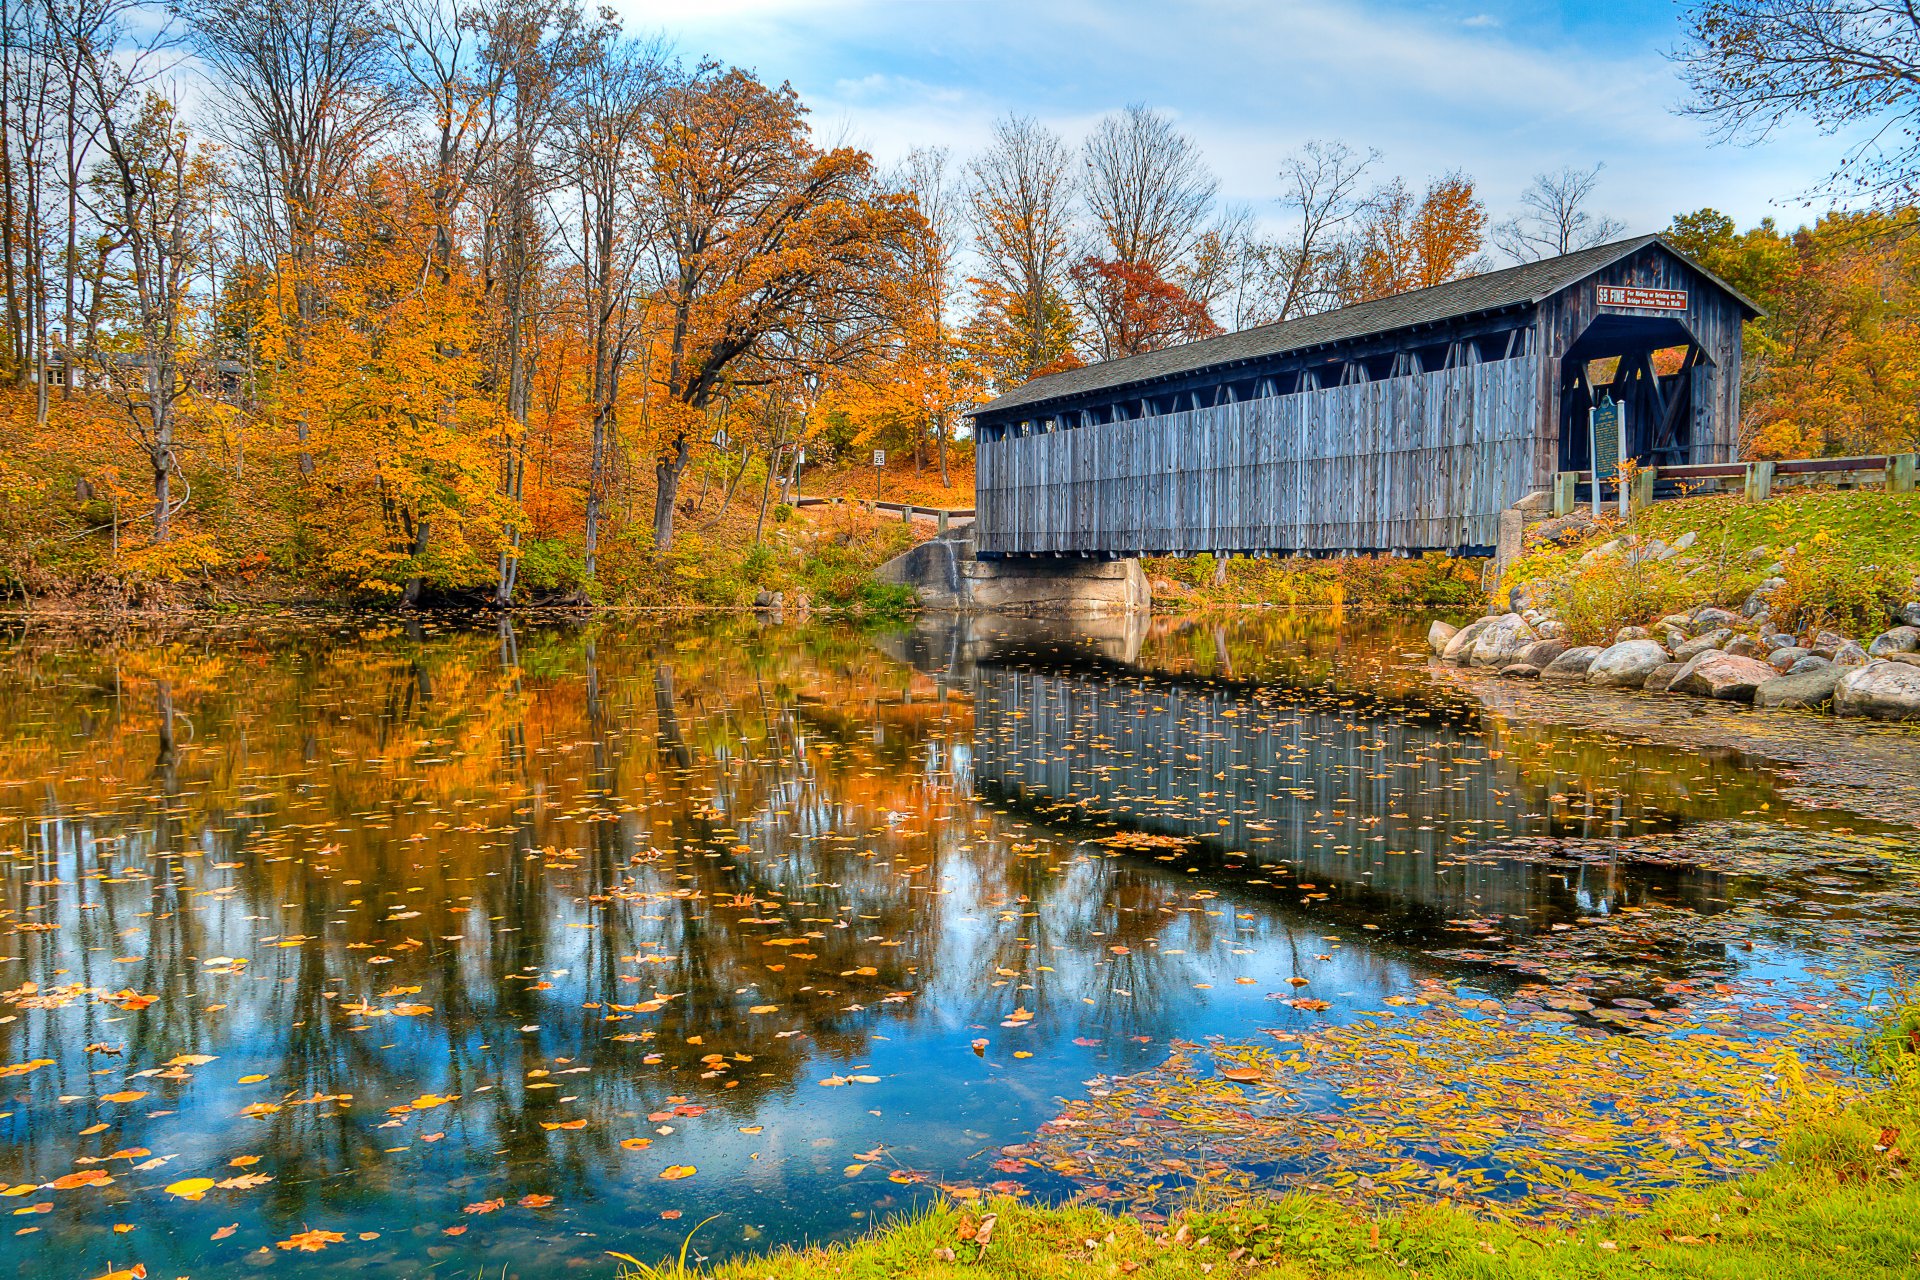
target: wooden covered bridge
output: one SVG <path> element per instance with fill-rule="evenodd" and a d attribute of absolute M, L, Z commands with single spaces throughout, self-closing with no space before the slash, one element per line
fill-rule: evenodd
<path fill-rule="evenodd" d="M 975 411 L 979 556 L 1126 557 L 1148 554 L 1490 553 L 1502 509 L 1550 485 L 1555 473 L 1588 467 L 1587 410 L 1605 394 L 1626 405 L 1625 449 L 1636 462 L 1658 466 L 1732 461 L 1737 441 L 1742 324 L 1759 311 L 1748 299 L 1652 234 L 1327 312 L 1035 379 Z"/>

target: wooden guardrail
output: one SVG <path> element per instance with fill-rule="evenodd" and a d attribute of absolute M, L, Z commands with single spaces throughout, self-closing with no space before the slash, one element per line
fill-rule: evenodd
<path fill-rule="evenodd" d="M 1656 486 L 1664 483 L 1683 494 L 1692 489 L 1740 479 L 1746 500 L 1760 502 L 1771 496 L 1775 488 L 1807 484 L 1818 479 L 1831 479 L 1843 484 L 1881 483 L 1891 493 L 1915 492 L 1920 454 L 1906 453 L 1863 457 L 1677 465 L 1634 469 L 1629 476 L 1629 502 L 1635 509 L 1660 498 Z M 1591 470 L 1555 474 L 1551 509 L 1555 516 L 1568 514 L 1577 503 L 1578 488 L 1593 486 Z"/>
<path fill-rule="evenodd" d="M 797 507 L 825 505 L 852 504 L 873 510 L 899 513 L 903 522 L 910 521 L 920 514 L 935 519 L 940 533 L 948 532 L 950 521 L 976 518 L 975 508 L 940 508 L 922 504 L 903 503 L 851 497 L 800 496 L 791 504 Z"/>

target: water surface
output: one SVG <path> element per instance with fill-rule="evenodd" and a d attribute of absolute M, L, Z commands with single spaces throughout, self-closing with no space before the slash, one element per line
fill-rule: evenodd
<path fill-rule="evenodd" d="M 1433 979 L 1492 992 L 1575 970 L 1621 994 L 1690 973 L 1884 989 L 1912 959 L 1910 896 L 1893 868 L 1907 836 L 1854 816 L 1795 810 L 1763 761 L 1500 721 L 1427 673 L 1414 627 L 1269 614 L 1240 623 L 1081 626 L 928 623 L 882 632 L 724 622 L 483 625 L 274 621 L 162 634 L 10 631 L 0 652 L 0 851 L 3 855 L 0 1166 L 16 1233 L 0 1244 L 0 1273 L 91 1276 L 139 1261 L 156 1275 L 322 1274 L 348 1264 L 380 1275 L 609 1273 L 605 1250 L 659 1255 L 702 1218 L 709 1253 L 841 1237 L 946 1189 L 1068 1190 L 993 1166 L 1094 1078 L 1153 1067 L 1179 1042 L 1334 1021 Z M 1648 920 L 1648 943 L 1587 924 Z M 1302 973 L 1325 1010 L 1289 1006 Z"/>

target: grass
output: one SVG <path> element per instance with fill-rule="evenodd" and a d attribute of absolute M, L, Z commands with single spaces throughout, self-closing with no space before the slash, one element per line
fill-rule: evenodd
<path fill-rule="evenodd" d="M 1775 623 L 1795 631 L 1828 626 L 1865 637 L 1885 628 L 1885 605 L 1911 599 L 1920 575 L 1920 494 L 1893 495 L 1881 490 L 1814 490 L 1793 490 L 1759 504 L 1732 495 L 1689 498 L 1654 504 L 1625 522 L 1609 521 L 1575 544 L 1534 546 L 1507 572 L 1506 585 L 1535 584 L 1545 587 L 1575 643 L 1601 643 L 1624 625 L 1645 625 L 1662 615 L 1707 604 L 1735 607 L 1780 563 L 1787 583 L 1772 600 Z M 1627 534 L 1671 544 L 1690 531 L 1697 540 L 1679 559 L 1627 567 L 1621 557 L 1607 557 L 1581 567 L 1580 557 L 1605 541 Z"/>
<path fill-rule="evenodd" d="M 1920 1134 L 1920 1006 L 1909 1003 L 1856 1050 L 1887 1084 L 1836 1112 L 1810 1113 L 1790 1121 L 1772 1165 L 1750 1178 L 1659 1197 L 1643 1215 L 1589 1219 L 1568 1229 L 1492 1220 L 1444 1204 L 1381 1215 L 1304 1195 L 1218 1209 L 1196 1206 L 1158 1225 L 1084 1206 L 1045 1208 L 1008 1200 L 924 1208 L 850 1244 L 742 1258 L 700 1270 L 678 1262 L 624 1267 L 622 1280 L 1075 1280 L 1111 1276 L 1153 1280 L 1293 1280 L 1420 1276 L 1436 1280 L 1531 1280 L 1660 1276 L 1706 1280 L 1753 1280 L 1920 1276 L 1920 1191 L 1900 1144 Z"/>
<path fill-rule="evenodd" d="M 1151 558 L 1143 561 L 1143 569 L 1155 583 L 1155 607 L 1208 608 L 1274 604 L 1287 607 L 1382 608 L 1401 607 L 1444 608 L 1478 606 L 1484 602 L 1480 562 L 1433 555 L 1413 559 L 1388 557 L 1229 559 L 1222 574 L 1217 574 L 1218 560 L 1204 553 L 1187 559 Z"/>

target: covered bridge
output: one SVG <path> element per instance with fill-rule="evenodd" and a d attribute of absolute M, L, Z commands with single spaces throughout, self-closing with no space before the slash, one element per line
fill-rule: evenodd
<path fill-rule="evenodd" d="M 1334 310 L 1034 379 L 977 410 L 977 552 L 984 557 L 1455 551 L 1484 554 L 1495 544 L 1499 512 L 1550 483 L 1554 472 L 1588 467 L 1587 410 L 1606 393 L 1626 405 L 1626 449 L 1642 465 L 1732 461 L 1737 440 L 1742 325 L 1758 308 L 1654 234 Z"/>

